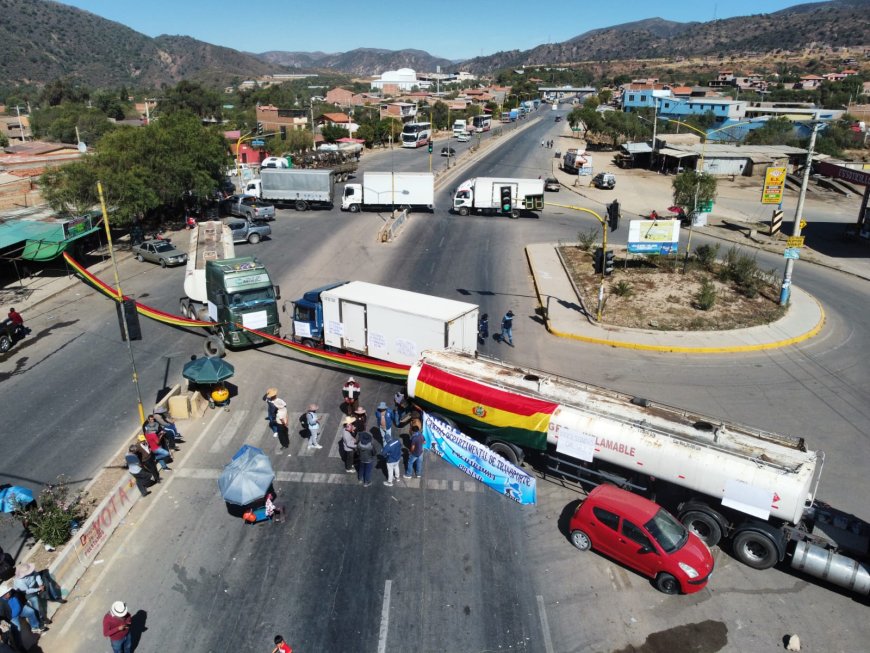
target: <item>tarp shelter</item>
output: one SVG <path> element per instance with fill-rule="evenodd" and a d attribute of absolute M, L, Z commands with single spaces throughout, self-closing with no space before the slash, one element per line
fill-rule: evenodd
<path fill-rule="evenodd" d="M 52 210 L 41 207 L 30 207 L 2 213 L 0 217 L 0 250 L 6 258 L 39 261 L 50 260 L 62 254 L 71 243 L 92 233 L 101 228 L 102 217 L 100 211 L 93 211 L 77 217 L 59 217 Z"/>

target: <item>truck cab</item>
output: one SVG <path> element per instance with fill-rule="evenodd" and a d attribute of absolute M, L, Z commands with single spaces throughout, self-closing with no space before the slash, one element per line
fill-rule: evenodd
<path fill-rule="evenodd" d="M 301 298 L 289 303 L 292 311 L 292 339 L 310 347 L 314 347 L 322 345 L 324 339 L 323 328 L 323 311 L 321 297 L 322 293 L 347 283 L 346 281 L 334 283 L 305 292 Z M 289 304 L 285 302 L 282 310 L 286 312 Z"/>
<path fill-rule="evenodd" d="M 363 201 L 362 185 L 355 183 L 349 183 L 345 185 L 342 197 L 341 209 L 353 212 L 359 212 Z"/>

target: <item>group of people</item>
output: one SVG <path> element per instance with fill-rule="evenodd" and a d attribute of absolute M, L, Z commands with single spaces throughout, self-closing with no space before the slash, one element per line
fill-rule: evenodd
<path fill-rule="evenodd" d="M 14 580 L 0 584 L 0 643 L 13 651 L 24 650 L 21 637 L 22 618 L 28 622 L 31 633 L 39 634 L 45 631 L 51 620 L 48 616 L 47 601 L 65 602 L 57 586 L 46 572 L 37 572 L 34 563 L 23 563 L 16 566 Z"/>
<path fill-rule="evenodd" d="M 544 148 L 552 149 L 554 145 L 554 141 L 552 140 L 542 140 L 541 143 L 541 147 L 546 147 Z"/>
<path fill-rule="evenodd" d="M 172 452 L 179 450 L 178 443 L 183 441 L 174 420 L 163 406 L 159 406 L 148 416 L 142 426 L 142 431 L 137 437 L 137 441 L 129 446 L 125 459 L 128 472 L 134 477 L 138 489 L 143 497 L 149 494 L 149 482 L 155 484 L 160 482 L 160 471 L 172 471 L 168 464 L 172 459 Z"/>
<path fill-rule="evenodd" d="M 502 318 L 501 331 L 496 337 L 497 340 L 506 342 L 513 347 L 512 332 L 514 313 L 509 309 Z M 489 336 L 489 318 L 488 314 L 484 313 L 479 317 L 478 330 L 478 341 L 482 344 L 486 342 Z"/>

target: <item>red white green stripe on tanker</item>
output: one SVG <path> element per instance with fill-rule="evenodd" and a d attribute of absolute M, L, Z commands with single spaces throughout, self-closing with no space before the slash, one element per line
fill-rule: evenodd
<path fill-rule="evenodd" d="M 424 363 L 420 369 L 414 388 L 414 401 L 427 410 L 438 413 L 463 425 L 467 425 L 482 433 L 496 435 L 501 439 L 520 445 L 541 450 L 546 449 L 548 426 L 553 413 L 560 404 L 522 396 L 440 370 Z"/>

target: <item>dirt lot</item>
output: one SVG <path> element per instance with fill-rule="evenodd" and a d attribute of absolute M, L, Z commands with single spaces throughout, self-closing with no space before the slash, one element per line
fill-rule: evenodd
<path fill-rule="evenodd" d="M 726 330 L 762 325 L 775 321 L 783 315 L 783 308 L 778 305 L 779 287 L 763 282 L 756 297 L 751 298 L 741 293 L 734 283 L 718 281 L 713 274 L 691 260 L 684 274 L 682 256 L 674 269 L 674 259 L 651 260 L 645 257 L 631 256 L 627 259 L 625 250 L 616 249 L 614 274 L 605 278 L 605 301 L 601 322 L 606 325 L 659 330 Z M 594 317 L 597 310 L 600 276 L 593 271 L 592 251 L 586 251 L 576 246 L 562 246 L 559 251 L 580 294 L 583 307 Z M 716 301 L 709 310 L 701 310 L 696 303 L 704 279 L 710 280 L 716 289 Z M 629 287 L 628 293 L 619 295 L 620 285 Z"/>

